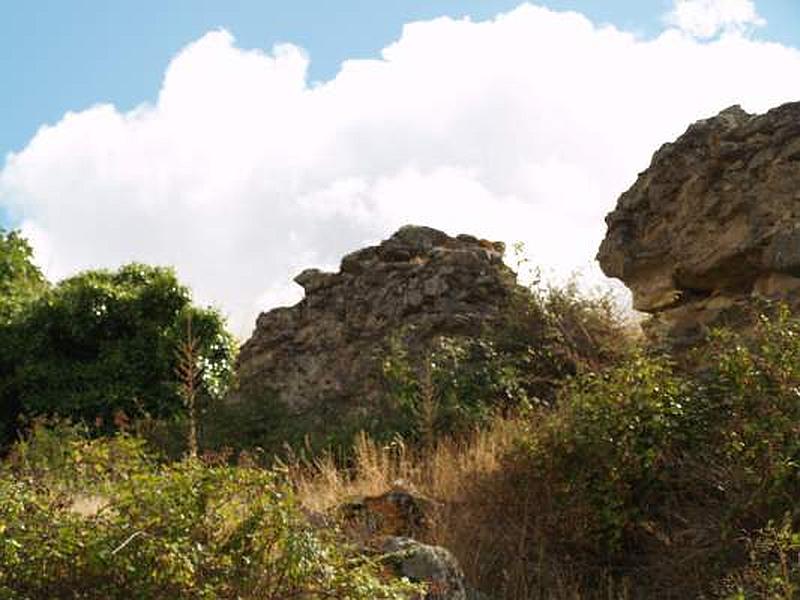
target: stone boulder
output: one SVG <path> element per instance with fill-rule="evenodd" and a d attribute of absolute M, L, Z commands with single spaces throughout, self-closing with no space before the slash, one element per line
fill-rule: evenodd
<path fill-rule="evenodd" d="M 498 319 L 517 285 L 515 273 L 503 263 L 504 244 L 464 235 L 453 237 L 429 227 L 406 226 L 378 245 L 361 249 L 344 257 L 336 274 L 308 268 L 294 279 L 305 290 L 305 297 L 295 306 L 275 309 L 259 315 L 253 335 L 242 347 L 238 363 L 239 389 L 228 401 L 232 403 L 276 402 L 290 417 L 295 416 L 305 429 L 334 429 L 339 422 L 381 418 L 378 407 L 385 392 L 381 365 L 391 339 L 401 335 L 410 355 L 418 354 L 437 336 L 475 335 Z"/>
<path fill-rule="evenodd" d="M 429 532 L 429 526 L 439 505 L 434 501 L 408 489 L 403 482 L 397 482 L 392 489 L 384 493 L 372 496 L 363 496 L 349 500 L 338 507 L 334 517 L 350 540 L 357 543 L 369 554 L 377 553 L 393 575 L 426 584 L 427 592 L 424 597 L 412 600 L 488 600 L 487 596 L 467 584 L 463 571 L 457 559 L 448 549 L 418 541 Z"/>
<path fill-rule="evenodd" d="M 426 583 L 428 591 L 423 600 L 468 600 L 479 596 L 469 591 L 464 574 L 458 562 L 449 550 L 442 547 L 428 545 L 406 537 L 386 537 L 380 550 L 387 556 L 387 563 L 392 566 L 396 575 L 407 578 L 413 582 Z"/>
<path fill-rule="evenodd" d="M 339 513 L 344 524 L 354 538 L 368 539 L 378 536 L 395 536 L 416 537 L 428 531 L 431 514 L 437 505 L 434 501 L 400 486 L 378 495 L 353 498 L 339 507 Z"/>
<path fill-rule="evenodd" d="M 673 347 L 685 347 L 702 338 L 709 326 L 737 323 L 757 298 L 785 301 L 794 306 L 800 305 L 800 103 L 787 104 L 760 115 L 749 114 L 736 105 L 714 117 L 694 123 L 677 141 L 663 145 L 655 154 L 649 167 L 620 198 L 616 207 L 606 218 L 608 229 L 597 256 L 604 274 L 622 280 L 632 291 L 634 308 L 658 316 L 653 327 Z"/>

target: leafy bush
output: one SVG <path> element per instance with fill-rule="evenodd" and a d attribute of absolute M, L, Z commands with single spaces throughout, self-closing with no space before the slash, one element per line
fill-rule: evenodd
<path fill-rule="evenodd" d="M 88 441 L 66 428 L 64 450 L 53 463 L 52 432 L 38 431 L 0 474 L 0 597 L 41 598 L 296 598 L 401 599 L 418 589 L 404 581 L 384 578 L 380 561 L 360 554 L 339 536 L 335 529 L 314 529 L 301 511 L 290 490 L 274 473 L 250 467 L 208 466 L 194 459 L 161 467 L 144 459 L 140 442 L 126 436 Z M 78 500 L 89 491 L 102 500 L 89 512 L 75 508 Z M 57 470 L 42 468 L 49 463 Z"/>
<path fill-rule="evenodd" d="M 38 419 L 23 438 L 16 442 L 9 453 L 2 468 L 3 472 L 10 473 L 18 479 L 34 482 L 41 488 L 48 488 L 52 493 L 83 494 L 92 493 L 105 494 L 106 487 L 120 480 L 128 479 L 135 473 L 155 465 L 155 457 L 149 452 L 143 439 L 121 432 L 113 437 L 96 441 L 89 438 L 87 426 L 80 424 L 75 424 L 62 420 L 50 420 Z"/>
<path fill-rule="evenodd" d="M 772 318 L 762 317 L 754 331 L 739 335 L 719 331 L 702 351 L 704 370 L 684 373 L 667 359 L 639 354 L 600 374 L 582 374 L 564 389 L 555 408 L 535 410 L 517 448 L 503 470 L 474 485 L 475 503 L 493 493 L 495 500 L 482 517 L 507 532 L 518 531 L 505 560 L 519 565 L 517 579 L 538 590 L 567 574 L 586 597 L 603 597 L 623 586 L 632 597 L 695 597 L 719 590 L 718 583 L 748 566 L 748 539 L 755 539 L 772 524 L 785 521 L 794 532 L 800 517 L 796 501 L 800 491 L 800 322 L 783 309 Z M 508 571 L 497 572 L 484 586 L 498 588 L 508 581 Z M 777 564 L 765 558 L 760 563 L 765 578 Z M 476 539 L 471 544 L 485 548 L 488 541 Z"/>
<path fill-rule="evenodd" d="M 530 467 L 538 471 L 554 471 L 560 474 L 558 486 L 550 490 L 558 495 L 557 501 L 567 508 L 576 501 L 588 510 L 585 530 L 581 532 L 575 543 L 594 545 L 605 554 L 624 551 L 623 538 L 644 519 L 650 502 L 666 491 L 671 463 L 680 453 L 694 447 L 704 434 L 703 408 L 690 385 L 673 374 L 666 362 L 639 356 L 603 375 L 588 374 L 565 389 L 563 405 L 554 417 L 546 418 L 529 441 Z"/>
<path fill-rule="evenodd" d="M 14 412 L 28 417 L 55 414 L 102 425 L 108 431 L 113 425 L 114 415 L 121 412 L 131 417 L 147 414 L 160 418 L 182 412 L 182 402 L 175 374 L 176 349 L 186 330 L 186 322 L 191 319 L 193 331 L 199 342 L 199 359 L 205 389 L 212 398 L 223 394 L 232 376 L 235 344 L 218 312 L 192 306 L 189 291 L 179 284 L 171 269 L 132 264 L 115 271 L 89 271 L 65 280 L 33 301 L 26 310 L 0 329 L 0 344 L 4 374 L 0 382 L 0 405 L 16 407 Z M 3 415 L 7 427 L 12 426 L 16 414 Z"/>
<path fill-rule="evenodd" d="M 47 290 L 48 284 L 41 272 L 33 262 L 32 249 L 24 238 L 17 232 L 6 233 L 0 228 L 0 332 L 24 311 L 27 306 Z M 20 410 L 18 399 L 4 398 L 0 403 L 0 449 L 4 441 L 13 434 L 13 424 Z M 0 383 L 8 379 L 13 371 L 15 362 L 14 347 L 0 334 Z"/>
<path fill-rule="evenodd" d="M 486 426 L 497 412 L 507 413 L 537 405 L 542 406 L 553 404 L 559 389 L 571 378 L 579 373 L 592 372 L 619 362 L 634 350 L 636 342 L 611 295 L 593 296 L 582 294 L 574 282 L 562 287 L 546 287 L 535 285 L 531 289 L 518 288 L 498 321 L 478 336 L 441 336 L 434 339 L 423 356 L 411 356 L 400 335 L 391 340 L 382 364 L 389 397 L 401 413 L 383 421 L 394 429 L 390 432 L 426 437 L 465 432 L 477 426 Z"/>
<path fill-rule="evenodd" d="M 428 442 L 440 435 L 465 433 L 475 427 L 488 425 L 497 411 L 525 405 L 527 401 L 526 391 L 521 384 L 522 376 L 514 362 L 507 356 L 500 354 L 490 339 L 442 336 L 434 341 L 422 364 L 415 366 L 404 347 L 396 340 L 383 362 L 383 371 L 390 397 L 401 413 L 391 422 L 392 433 L 426 438 Z"/>

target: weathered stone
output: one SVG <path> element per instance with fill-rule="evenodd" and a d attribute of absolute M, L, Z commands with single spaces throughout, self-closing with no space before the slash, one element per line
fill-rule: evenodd
<path fill-rule="evenodd" d="M 303 413 L 303 424 L 322 423 L 351 414 L 373 414 L 384 391 L 381 364 L 390 339 L 402 334 L 411 354 L 418 353 L 438 335 L 475 335 L 500 316 L 516 286 L 516 276 L 502 261 L 504 246 L 464 235 L 454 238 L 429 227 L 405 226 L 380 245 L 359 250 L 343 257 L 339 273 L 327 273 L 307 268 L 294 280 L 304 288 L 306 297 L 293 307 L 275 309 L 259 316 L 254 334 L 241 349 L 238 373 L 241 386 L 230 402 L 245 399 L 257 401 L 268 392 L 293 414 Z"/>
<path fill-rule="evenodd" d="M 464 573 L 453 554 L 443 547 L 427 545 L 412 539 L 403 537 L 389 537 L 384 540 L 381 550 L 388 555 L 397 575 L 415 582 L 427 583 L 428 590 L 424 600 L 467 600 L 468 596 Z"/>
<path fill-rule="evenodd" d="M 650 166 L 620 198 L 615 210 L 606 217 L 608 230 L 597 257 L 605 274 L 622 280 L 632 291 L 634 308 L 657 315 L 658 330 L 672 346 L 688 345 L 703 335 L 709 326 L 736 320 L 736 315 L 748 310 L 755 297 L 768 297 L 800 305 L 800 288 L 794 278 L 800 277 L 800 103 L 789 103 L 761 115 L 751 115 L 737 106 L 722 111 L 718 116 L 695 123 L 675 142 L 663 145 L 654 155 Z"/>
<path fill-rule="evenodd" d="M 294 278 L 294 281 L 304 289 L 306 293 L 311 293 L 328 286 L 335 282 L 335 274 L 323 272 L 314 268 L 310 268 L 303 271 Z"/>
<path fill-rule="evenodd" d="M 429 528 L 430 515 L 436 504 L 431 500 L 401 487 L 396 487 L 385 493 L 373 496 L 364 496 L 352 499 L 339 507 L 340 514 L 345 524 L 357 538 L 367 539 L 379 536 L 418 536 Z"/>
<path fill-rule="evenodd" d="M 489 600 L 487 596 L 467 585 L 464 574 L 457 560 L 451 552 L 445 548 L 422 543 L 417 539 L 430 532 L 430 525 L 439 506 L 437 502 L 409 489 L 405 482 L 397 481 L 391 490 L 381 494 L 354 498 L 339 506 L 335 513 L 335 517 L 349 538 L 369 551 L 383 554 L 385 563 L 397 577 L 405 577 L 412 581 L 425 583 L 429 592 L 423 598 L 414 596 L 414 600 Z"/>

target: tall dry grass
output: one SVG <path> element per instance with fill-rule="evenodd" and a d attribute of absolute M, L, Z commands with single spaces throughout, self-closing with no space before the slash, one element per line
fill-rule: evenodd
<path fill-rule="evenodd" d="M 290 460 L 286 466 L 301 501 L 308 509 L 323 512 L 335 507 L 348 498 L 367 495 L 377 495 L 400 485 L 442 503 L 458 503 L 470 490 L 470 479 L 496 472 L 501 466 L 502 458 L 511 447 L 522 426 L 522 422 L 512 419 L 498 419 L 490 428 L 459 439 L 445 439 L 421 448 L 406 445 L 400 437 L 388 444 L 379 444 L 363 433 L 356 437 L 351 465 L 344 469 L 332 455 L 326 454 L 312 461 Z"/>
<path fill-rule="evenodd" d="M 580 592 L 576 577 L 548 555 L 545 548 L 530 548 L 531 528 L 541 526 L 531 507 L 536 505 L 507 473 L 506 458 L 520 438 L 527 421 L 515 417 L 495 420 L 491 427 L 463 438 L 442 440 L 422 448 L 412 448 L 399 440 L 383 446 L 363 434 L 357 438 L 351 463 L 345 469 L 331 456 L 323 456 L 310 463 L 299 460 L 289 461 L 284 465 L 303 505 L 311 511 L 326 513 L 347 501 L 359 496 L 375 496 L 400 487 L 432 501 L 434 515 L 429 520 L 429 529 L 421 536 L 422 541 L 446 547 L 457 557 L 469 582 L 477 589 L 491 592 L 491 597 L 511 600 L 534 599 L 571 600 L 588 597 Z M 628 598 L 624 585 L 615 587 L 610 580 L 604 586 L 603 598 Z"/>

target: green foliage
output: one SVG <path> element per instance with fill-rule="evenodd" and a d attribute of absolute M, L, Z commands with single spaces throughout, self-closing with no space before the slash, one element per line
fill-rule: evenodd
<path fill-rule="evenodd" d="M 222 395 L 232 377 L 235 349 L 234 339 L 226 332 L 223 319 L 215 310 L 192 307 L 189 291 L 179 284 L 172 270 L 130 263 L 116 271 L 88 271 L 63 281 L 31 303 L 23 313 L 0 329 L 6 375 L 0 382 L 0 403 L 28 417 L 55 414 L 111 427 L 114 415 L 121 412 L 132 418 L 146 414 L 159 418 L 181 413 L 182 403 L 175 374 L 176 349 L 186 330 L 186 319 L 191 319 L 194 334 L 199 341 L 199 360 L 205 392 L 210 399 Z M 4 415 L 8 427 L 14 415 Z"/>
<path fill-rule="evenodd" d="M 800 319 L 791 315 L 786 307 L 778 307 L 772 316 L 761 315 L 750 339 L 722 331 L 716 333 L 711 342 L 712 357 L 703 384 L 714 407 L 714 459 L 737 465 L 736 489 L 742 489 L 742 499 L 733 507 L 743 520 L 761 518 L 760 526 L 766 522 L 764 514 L 777 521 L 787 512 L 796 521 L 800 516 L 795 500 L 800 492 L 800 370 Z"/>
<path fill-rule="evenodd" d="M 564 507 L 574 505 L 589 517 L 577 543 L 594 546 L 601 555 L 614 556 L 623 551 L 625 536 L 647 518 L 647 509 L 669 486 L 673 459 L 694 448 L 705 435 L 703 400 L 697 398 L 691 385 L 673 373 L 668 362 L 639 355 L 601 375 L 589 374 L 575 381 L 564 390 L 561 405 L 555 413 L 544 416 L 542 423 L 533 424 L 527 448 L 531 470 L 558 475 L 551 492 Z"/>
<path fill-rule="evenodd" d="M 778 600 L 792 600 L 800 594 L 800 536 L 791 525 L 790 519 L 785 519 L 780 527 L 771 522 L 763 529 L 755 533 L 753 539 L 749 541 L 749 560 L 747 564 L 725 578 L 719 594 L 730 600 L 756 600 L 766 598 Z"/>
<path fill-rule="evenodd" d="M 551 405 L 560 387 L 576 374 L 594 371 L 618 362 L 633 351 L 635 344 L 610 295 L 587 296 L 580 293 L 575 282 L 563 287 L 543 287 L 537 284 L 530 289 L 516 289 L 498 322 L 476 337 L 440 336 L 431 342 L 423 357 L 411 356 L 400 335 L 391 340 L 382 363 L 383 373 L 389 396 L 401 413 L 398 417 L 386 419 L 383 425 L 393 427 L 392 433 L 412 434 L 421 437 L 464 432 L 478 426 L 485 426 L 497 412 L 506 413 L 539 405 Z"/>
<path fill-rule="evenodd" d="M 203 415 L 200 422 L 200 438 L 202 447 L 218 449 L 228 448 L 235 452 L 259 448 L 266 453 L 279 452 L 287 445 L 302 446 L 304 436 L 309 428 L 309 424 L 291 414 L 287 406 L 276 398 L 275 393 L 270 390 L 266 390 L 259 394 L 239 402 L 228 402 Z"/>
<path fill-rule="evenodd" d="M 62 427 L 56 431 L 37 431 L 24 448 L 16 447 L 13 459 L 0 473 L 0 598 L 146 598 L 281 599 L 285 598 L 402 599 L 419 590 L 405 581 L 384 578 L 380 561 L 358 553 L 333 529 L 316 529 L 309 524 L 288 487 L 273 473 L 251 467 L 206 466 L 195 459 L 160 467 L 144 458 L 140 442 L 125 435 L 90 441 L 81 438 L 74 429 Z M 91 510 L 80 510 L 79 502 L 88 489 L 100 500 Z M 64 435 L 64 450 L 54 458 L 52 441 Z"/>
<path fill-rule="evenodd" d="M 785 518 L 788 529 L 796 528 L 800 515 L 796 501 L 800 492 L 800 322 L 783 308 L 772 317 L 761 319 L 753 331 L 740 335 L 720 331 L 701 351 L 703 370 L 684 373 L 667 359 L 639 354 L 606 371 L 581 375 L 564 389 L 554 410 L 536 410 L 499 486 L 531 498 L 530 512 L 537 515 L 529 529 L 527 546 L 557 559 L 559 569 L 581 573 L 589 590 L 607 575 L 636 582 L 634 596 L 651 597 L 693 597 L 709 591 L 728 574 L 744 568 L 748 550 L 743 538 L 754 538 Z M 776 566 L 767 559 L 762 575 Z M 530 555 L 531 570 L 539 558 Z"/>
<path fill-rule="evenodd" d="M 525 371 L 529 395 L 539 398 L 541 402 L 548 403 L 553 401 L 562 381 L 576 374 L 595 371 L 620 363 L 636 350 L 638 344 L 629 324 L 610 291 L 590 293 L 581 291 L 575 279 L 562 286 L 533 284 L 527 292 L 516 293 L 504 318 L 494 334 L 500 352 L 517 357 L 520 369 Z"/>
<path fill-rule="evenodd" d="M 17 231 L 6 233 L 0 228 L 0 325 L 6 324 L 30 302 L 37 297 L 47 289 L 47 283 L 40 270 L 33 262 L 33 251 L 27 242 Z"/>
<path fill-rule="evenodd" d="M 347 458 L 357 434 L 363 431 L 375 432 L 378 439 L 386 440 L 408 425 L 391 411 L 379 406 L 374 406 L 361 414 L 354 414 L 353 407 L 334 403 L 327 404 L 310 413 L 297 414 L 292 412 L 271 390 L 265 387 L 260 394 L 251 394 L 246 399 L 235 402 L 227 402 L 206 413 L 200 420 L 200 444 L 202 448 L 223 450 L 257 452 L 267 464 L 272 464 L 274 455 L 299 454 L 312 460 L 318 455 L 328 451 L 343 459 Z"/>
<path fill-rule="evenodd" d="M 522 376 L 516 364 L 506 355 L 499 353 L 492 341 L 479 338 L 441 336 L 434 341 L 421 366 L 413 365 L 406 349 L 396 339 L 384 359 L 382 367 L 390 395 L 401 412 L 401 422 L 394 424 L 397 430 L 391 433 L 412 434 L 418 436 L 463 433 L 477 426 L 487 425 L 498 410 L 522 406 L 527 402 L 526 391 L 521 384 Z"/>
<path fill-rule="evenodd" d="M 15 478 L 37 483 L 40 489 L 48 489 L 53 493 L 88 493 L 93 492 L 104 493 L 108 486 L 120 480 L 127 479 L 134 474 L 155 464 L 154 458 L 146 448 L 145 441 L 123 432 L 101 441 L 90 440 L 88 429 L 85 425 L 72 423 L 62 420 L 40 420 L 36 421 L 24 437 L 15 443 L 5 461 L 2 471 L 13 474 Z"/>
<path fill-rule="evenodd" d="M 33 255 L 31 247 L 19 233 L 14 231 L 6 233 L 0 228 L 0 387 L 9 379 L 14 369 L 16 357 L 14 341 L 2 333 L 14 319 L 19 317 L 32 302 L 47 290 L 48 284 L 39 269 L 32 261 Z M 19 401 L 15 398 L 4 398 L 0 394 L 0 449 L 13 430 L 12 425 L 20 410 Z"/>
<path fill-rule="evenodd" d="M 591 374 L 572 384 L 565 392 L 564 406 L 559 412 L 559 418 L 550 420 L 535 442 L 541 446 L 532 454 L 540 461 L 545 459 L 547 468 L 555 468 L 563 472 L 564 480 L 559 491 L 567 504 L 576 499 L 591 506 L 593 517 L 586 539 L 596 539 L 601 546 L 610 551 L 620 549 L 625 530 L 643 517 L 641 509 L 658 485 L 658 478 L 674 447 L 698 433 L 688 426 L 694 407 L 694 399 L 685 383 L 674 377 L 665 363 L 638 357 L 602 376 Z"/>

